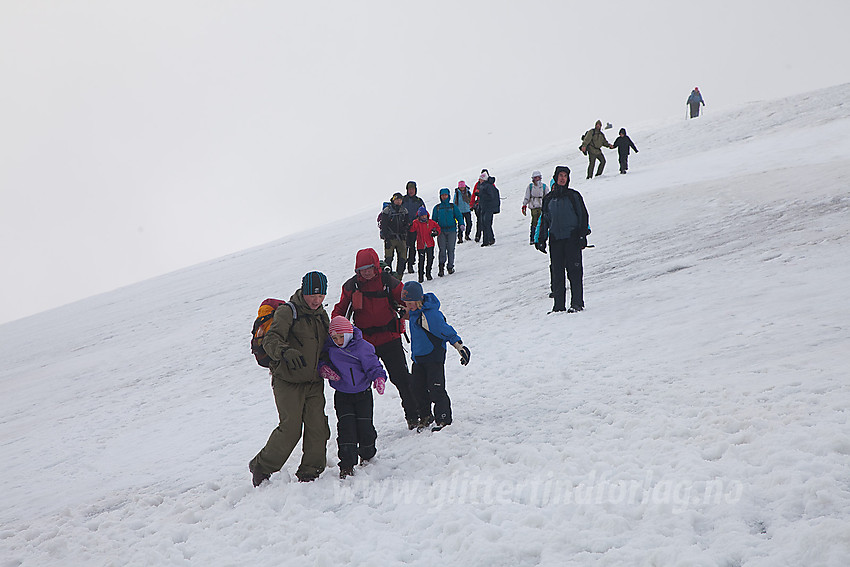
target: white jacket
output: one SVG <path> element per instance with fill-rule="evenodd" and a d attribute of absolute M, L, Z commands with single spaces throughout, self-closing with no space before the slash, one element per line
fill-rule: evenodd
<path fill-rule="evenodd" d="M 539 184 L 531 183 L 528 185 L 523 202 L 523 206 L 527 206 L 532 209 L 542 208 L 543 197 L 550 191 L 546 183 L 541 181 Z"/>

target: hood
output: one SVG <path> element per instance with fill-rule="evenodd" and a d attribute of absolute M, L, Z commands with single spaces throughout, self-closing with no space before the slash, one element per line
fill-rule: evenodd
<path fill-rule="evenodd" d="M 441 201 L 442 200 L 442 196 L 445 195 L 450 197 L 450 192 L 448 188 L 442 188 L 439 193 L 440 197 Z"/>
<path fill-rule="evenodd" d="M 375 266 L 376 270 L 380 270 L 380 261 L 377 252 L 371 248 L 359 250 L 356 255 L 355 270 L 367 266 L 371 265 Z"/>
<path fill-rule="evenodd" d="M 406 191 L 412 187 L 414 190 L 413 194 L 416 195 L 418 190 L 417 186 L 415 181 L 408 181 L 406 185 Z"/>
<path fill-rule="evenodd" d="M 557 185 L 557 180 L 559 172 L 563 171 L 567 173 L 568 178 L 567 185 L 565 186 L 569 186 L 569 182 L 570 170 L 567 166 L 556 166 L 555 170 L 553 174 L 553 185 Z"/>
<path fill-rule="evenodd" d="M 439 309 L 441 304 L 439 300 L 433 293 L 430 292 L 423 295 L 423 305 L 421 309 L 422 311 L 429 310 L 435 310 Z"/>
<path fill-rule="evenodd" d="M 327 337 L 325 343 L 325 349 L 329 350 L 332 348 L 336 348 L 346 350 L 356 344 L 356 342 L 364 340 L 362 336 L 362 331 L 358 327 L 354 326 L 353 329 L 353 336 L 345 347 L 339 347 L 333 340 L 330 336 Z"/>

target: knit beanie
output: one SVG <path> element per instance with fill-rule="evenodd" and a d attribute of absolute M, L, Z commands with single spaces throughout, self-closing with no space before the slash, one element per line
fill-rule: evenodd
<path fill-rule="evenodd" d="M 402 292 L 402 301 L 421 301 L 424 295 L 422 285 L 415 281 L 409 281 L 404 284 Z"/>
<path fill-rule="evenodd" d="M 311 271 L 304 275 L 302 279 L 301 291 L 303 295 L 327 295 L 327 278 L 323 273 L 316 271 Z"/>
<path fill-rule="evenodd" d="M 479 178 L 479 180 L 483 181 L 487 181 L 489 179 L 489 175 L 488 172 L 484 171 L 486 172 L 482 172 Z"/>
<path fill-rule="evenodd" d="M 351 323 L 347 318 L 338 315 L 334 317 L 330 322 L 329 327 L 329 334 L 340 334 L 353 333 L 353 327 Z"/>
<path fill-rule="evenodd" d="M 394 193 L 391 199 L 391 201 L 393 201 L 397 199 L 403 199 L 403 195 L 401 193 L 397 192 L 395 193 Z"/>
<path fill-rule="evenodd" d="M 466 188 L 467 186 L 465 182 L 465 181 L 462 180 L 458 182 L 458 188 Z"/>
<path fill-rule="evenodd" d="M 417 213 L 417 216 L 429 215 L 427 209 L 423 206 L 422 206 L 418 209 Z"/>

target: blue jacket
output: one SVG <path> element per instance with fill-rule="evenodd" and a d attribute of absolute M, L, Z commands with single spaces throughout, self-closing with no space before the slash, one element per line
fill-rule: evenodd
<path fill-rule="evenodd" d="M 331 363 L 341 379 L 337 381 L 330 381 L 331 386 L 338 391 L 348 393 L 358 393 L 367 390 L 376 377 L 387 377 L 373 346 L 363 338 L 359 328 L 353 327 L 353 337 L 345 347 L 339 347 L 329 336 L 324 343 L 323 352 L 327 352 Z"/>
<path fill-rule="evenodd" d="M 455 203 L 458 207 L 461 213 L 461 214 L 470 213 L 471 209 L 469 202 L 465 201 L 463 196 L 464 192 L 463 193 L 458 187 L 455 191 Z M 465 192 L 466 196 L 471 200 L 471 191 L 468 187 Z"/>
<path fill-rule="evenodd" d="M 411 348 L 412 357 L 414 362 L 422 359 L 429 355 L 439 346 L 442 350 L 440 354 L 445 355 L 446 342 L 453 344 L 462 340 L 456 332 L 446 321 L 444 315 L 439 311 L 440 303 L 436 296 L 432 293 L 426 293 L 423 297 L 423 304 L 421 308 L 410 312 Z"/>
<path fill-rule="evenodd" d="M 451 195 L 447 187 L 440 190 L 441 200 L 439 204 L 435 205 L 432 212 L 432 219 L 438 222 L 442 231 L 456 231 L 459 227 L 464 227 L 464 219 L 457 205 L 450 202 L 450 200 L 442 201 L 442 195 Z"/>

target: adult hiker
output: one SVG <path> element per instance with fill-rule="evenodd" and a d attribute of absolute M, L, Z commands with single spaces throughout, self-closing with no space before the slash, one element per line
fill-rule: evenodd
<path fill-rule="evenodd" d="M 455 265 L 455 252 L 456 238 L 464 232 L 464 219 L 458 206 L 450 201 L 450 192 L 448 188 L 442 188 L 439 193 L 440 202 L 434 206 L 432 213 L 432 219 L 440 225 L 440 231 L 437 237 L 438 253 L 438 277 L 444 277 L 446 268 L 449 274 L 453 274 Z"/>
<path fill-rule="evenodd" d="M 527 209 L 531 208 L 530 245 L 535 243 L 534 238 L 540 215 L 542 211 L 542 204 L 543 198 L 549 191 L 547 184 L 542 181 L 542 173 L 538 170 L 534 170 L 531 176 L 532 181 L 527 187 L 523 201 L 522 208 L 522 215 L 527 216 Z"/>
<path fill-rule="evenodd" d="M 383 210 L 381 214 L 381 237 L 384 241 L 385 265 L 392 269 L 393 254 L 395 253 L 397 260 L 396 275 L 398 279 L 402 279 L 407 261 L 407 236 L 410 226 L 408 211 L 402 206 L 403 196 L 399 193 L 395 193 L 392 197 L 391 201 Z"/>
<path fill-rule="evenodd" d="M 480 212 L 480 221 L 482 228 L 482 233 L 483 241 L 481 247 L 495 245 L 495 239 L 493 227 L 494 215 L 500 213 L 500 196 L 499 191 L 495 184 L 496 178 L 492 176 L 485 169 L 481 175 L 477 184 L 478 194 L 478 201 Z"/>
<path fill-rule="evenodd" d="M 355 275 L 343 284 L 340 298 L 332 312 L 333 317 L 339 316 L 348 317 L 353 313 L 354 324 L 361 330 L 364 339 L 373 345 L 376 353 L 386 367 L 390 381 L 398 390 L 405 418 L 410 429 L 416 428 L 419 420 L 417 405 L 410 388 L 410 377 L 401 337 L 404 331 L 404 324 L 399 318 L 399 310 L 403 285 L 398 279 L 387 273 L 380 270 L 377 252 L 372 247 L 357 251 L 355 265 Z"/>
<path fill-rule="evenodd" d="M 458 232 L 458 244 L 462 244 L 464 240 L 469 241 L 472 228 L 472 195 L 469 188 L 463 180 L 460 180 L 456 189 L 454 202 L 458 207 L 464 219 L 465 233 Z"/>
<path fill-rule="evenodd" d="M 586 132 L 582 140 L 582 145 L 579 149 L 588 156 L 589 162 L 587 173 L 587 179 L 592 179 L 595 162 L 599 160 L 599 165 L 595 176 L 600 176 L 605 168 L 606 160 L 602 151 L 603 147 L 611 149 L 613 147 L 607 140 L 602 130 L 602 122 L 597 120 L 594 127 Z"/>
<path fill-rule="evenodd" d="M 569 188 L 570 169 L 565 166 L 557 166 L 553 178 L 554 184 L 550 192 L 544 197 L 541 218 L 535 246 L 541 252 L 546 253 L 548 240 L 549 245 L 551 285 L 554 297 L 553 312 L 567 311 L 571 313 L 584 310 L 582 251 L 587 245 L 586 236 L 590 234 L 589 217 L 583 198 L 576 190 Z M 566 309 L 566 289 L 565 272 L 570 284 L 571 301 L 569 310 Z"/>
<path fill-rule="evenodd" d="M 699 116 L 700 112 L 700 105 L 704 106 L 705 104 L 702 96 L 700 92 L 698 87 L 694 87 L 686 102 L 689 107 L 690 111 L 690 117 L 691 119 Z"/>
<path fill-rule="evenodd" d="M 402 205 L 408 212 L 408 218 L 411 224 L 417 219 L 418 215 L 417 213 L 420 207 L 424 207 L 425 203 L 417 194 L 418 189 L 415 181 L 408 181 L 406 185 L 406 193 L 403 197 L 402 201 Z M 408 273 L 413 273 L 413 267 L 417 257 L 416 238 L 416 234 L 408 232 L 406 236 L 407 250 L 407 263 Z"/>
<path fill-rule="evenodd" d="M 262 347 L 271 359 L 269 367 L 272 377 L 272 388 L 280 422 L 272 432 L 265 446 L 249 463 L 254 486 L 258 486 L 283 467 L 302 435 L 303 428 L 302 458 L 296 473 L 298 480 L 304 482 L 315 480 L 326 468 L 326 447 L 330 434 L 325 407 L 324 383 L 317 370 L 319 358 L 328 333 L 330 318 L 322 305 L 328 289 L 326 275 L 313 270 L 303 276 L 301 287 L 289 298 L 292 306 L 282 305 L 274 312 L 273 321 L 263 339 Z"/>

